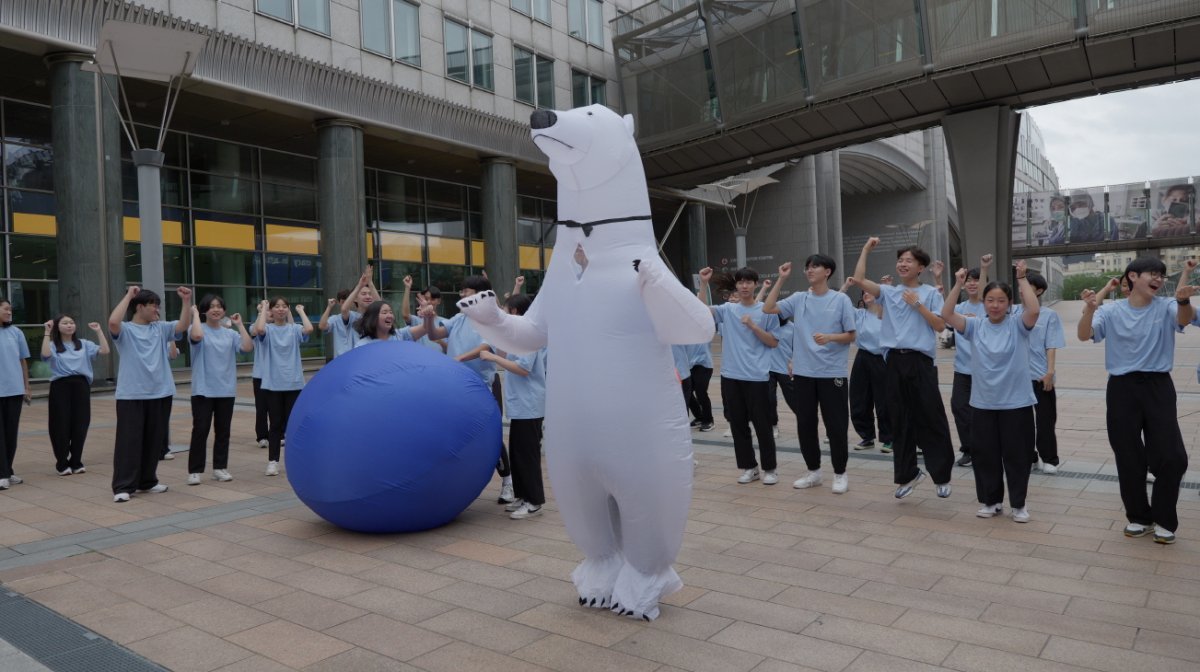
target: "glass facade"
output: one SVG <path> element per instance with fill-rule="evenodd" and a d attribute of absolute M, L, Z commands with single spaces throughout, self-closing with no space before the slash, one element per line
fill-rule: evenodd
<path fill-rule="evenodd" d="M 330 13 L 329 0 L 256 0 L 256 8 L 259 13 L 305 29 L 325 35 L 330 35 Z"/>
<path fill-rule="evenodd" d="M 364 49 L 416 67 L 421 67 L 419 17 L 419 6 L 404 0 L 361 0 L 360 12 L 362 43 Z"/>
<path fill-rule="evenodd" d="M 537 107 L 550 109 L 554 108 L 554 86 L 553 75 L 554 61 L 521 47 L 514 47 L 514 98 L 518 101 Z"/>
<path fill-rule="evenodd" d="M 606 81 L 581 71 L 572 70 L 572 99 L 573 107 L 577 107 L 595 104 L 607 104 L 606 87 Z"/>
<path fill-rule="evenodd" d="M 604 45 L 604 35 L 603 4 L 602 0 L 567 0 L 568 22 L 568 34 L 603 49 Z"/>

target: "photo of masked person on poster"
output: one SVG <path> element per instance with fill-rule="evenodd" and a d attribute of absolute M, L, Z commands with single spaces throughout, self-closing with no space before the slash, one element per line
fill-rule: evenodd
<path fill-rule="evenodd" d="M 1104 213 L 1102 209 L 1097 209 L 1091 195 L 1085 192 L 1075 192 L 1070 197 L 1067 242 L 1074 243 L 1097 242 L 1107 239 Z"/>
<path fill-rule="evenodd" d="M 1065 243 L 1067 230 L 1067 202 L 1065 197 L 1056 194 L 1051 197 L 1049 203 L 1049 216 L 1045 223 L 1046 243 L 1052 245 Z"/>

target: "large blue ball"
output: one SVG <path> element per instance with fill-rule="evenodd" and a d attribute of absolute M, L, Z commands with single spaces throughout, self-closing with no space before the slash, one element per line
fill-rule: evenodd
<path fill-rule="evenodd" d="M 500 411 L 490 390 L 472 370 L 448 357 L 416 343 L 382 342 L 354 349 L 329 362 L 309 381 L 294 406 L 287 429 L 286 474 L 299 499 L 324 519 L 346 529 L 374 533 L 410 532 L 433 528 L 450 522 L 478 497 L 490 480 L 501 450 L 502 434 Z"/>

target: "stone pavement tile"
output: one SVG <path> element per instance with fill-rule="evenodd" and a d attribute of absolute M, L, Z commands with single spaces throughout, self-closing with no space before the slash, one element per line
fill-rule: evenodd
<path fill-rule="evenodd" d="M 849 519 L 839 519 L 832 523 L 831 528 L 861 533 L 865 535 L 890 536 L 911 540 L 918 540 L 924 538 L 930 534 L 932 530 L 913 527 L 900 527 L 895 525 L 868 521 Z"/>
<path fill-rule="evenodd" d="M 464 559 L 453 562 L 434 569 L 435 573 L 465 581 L 487 585 L 499 588 L 510 588 L 534 578 L 534 575 L 477 561 Z"/>
<path fill-rule="evenodd" d="M 573 570 L 578 564 L 577 562 L 561 560 L 556 558 L 530 554 L 526 557 L 507 566 L 511 569 L 532 575 L 545 576 L 568 581 Z"/>
<path fill-rule="evenodd" d="M 84 613 L 127 601 L 125 598 L 107 589 L 80 580 L 28 593 L 26 596 L 66 617 L 75 617 Z"/>
<path fill-rule="evenodd" d="M 524 523 L 510 521 L 503 511 L 503 507 L 496 505 L 493 500 L 485 505 L 489 507 L 487 513 L 483 513 L 469 509 L 452 523 L 444 528 L 444 533 L 459 540 L 466 540 L 498 546 L 505 546 L 520 540 L 526 536 Z M 557 512 L 551 499 L 542 516 L 542 520 L 558 520 Z"/>
<path fill-rule="evenodd" d="M 149 578 L 129 582 L 112 587 L 113 591 L 128 599 L 160 611 L 206 598 L 208 594 L 203 590 L 166 577 L 156 575 Z"/>
<path fill-rule="evenodd" d="M 685 606 L 709 591 L 698 587 L 685 585 L 683 588 L 673 593 L 662 598 L 661 603 L 679 607 Z"/>
<path fill-rule="evenodd" d="M 1192 637 L 1200 637 L 1200 617 L 1186 615 L 1153 609 L 1132 607 L 1109 602 L 1084 598 L 1072 598 L 1066 610 L 1067 615 L 1089 619 Z"/>
<path fill-rule="evenodd" d="M 733 574 L 744 574 L 758 565 L 758 561 L 703 550 L 683 548 L 676 558 L 676 563 L 693 567 L 697 567 L 715 571 Z"/>
<path fill-rule="evenodd" d="M 771 529 L 777 525 L 778 521 L 770 519 L 757 517 L 746 514 L 738 514 L 713 511 L 702 511 L 692 516 L 694 520 L 720 525 L 760 531 Z"/>
<path fill-rule="evenodd" d="M 583 560 L 583 555 L 575 545 L 568 541 L 530 536 L 514 543 L 509 547 L 533 554 L 552 557 L 566 561 L 577 563 Z M 447 558 L 446 562 L 452 561 L 454 558 Z"/>
<path fill-rule="evenodd" d="M 290 672 L 295 669 L 282 664 L 259 655 L 252 655 L 230 665 L 218 669 L 213 672 Z"/>
<path fill-rule="evenodd" d="M 373 614 L 368 614 L 359 618 L 326 630 L 326 634 L 344 641 L 405 662 L 451 643 L 451 639 L 427 630 Z"/>
<path fill-rule="evenodd" d="M 818 672 L 813 668 L 802 666 L 772 658 L 768 658 L 753 668 L 751 672 Z M 677 671 L 677 668 L 664 667 L 655 672 L 670 672 Z"/>
<path fill-rule="evenodd" d="M 427 549 L 406 544 L 400 543 L 366 553 L 365 555 L 376 559 L 417 569 L 430 570 L 457 560 L 458 558 Z M 530 540 L 527 539 L 517 543 L 517 545 Z"/>
<path fill-rule="evenodd" d="M 473 561 L 501 566 L 505 566 L 529 556 L 527 552 L 517 550 L 479 541 L 464 539 L 435 549 L 439 552 Z M 454 567 L 454 564 L 443 566 L 447 568 Z"/>
<path fill-rule="evenodd" d="M 801 634 L 794 634 L 757 625 L 740 622 L 736 622 L 707 641 L 747 652 L 769 653 L 770 657 L 828 672 L 837 672 L 843 669 L 861 653 L 862 649 L 823 639 L 819 639 Z M 809 629 L 822 623 L 817 620 Z"/>
<path fill-rule="evenodd" d="M 1169 611 L 1196 616 L 1200 616 L 1200 599 L 1190 594 L 1174 593 L 1167 593 L 1151 591 L 1146 607 L 1153 609 Z"/>
<path fill-rule="evenodd" d="M 230 574 L 223 575 L 200 583 L 196 586 L 215 595 L 226 598 L 245 605 L 250 605 L 291 592 L 296 588 L 240 571 Z"/>
<path fill-rule="evenodd" d="M 1009 586 L 1025 588 L 1066 595 L 1086 597 L 1136 606 L 1145 606 L 1150 592 L 1146 589 L 1113 583 L 1102 583 L 1087 579 L 1081 580 L 1053 577 L 1030 572 L 1020 572 L 1010 581 Z"/>
<path fill-rule="evenodd" d="M 6 643 L 0 642 L 0 668 L 6 672 L 47 672 L 48 668 L 41 663 L 25 654 L 14 647 L 6 646 Z"/>
<path fill-rule="evenodd" d="M 936 665 L 946 658 L 958 642 L 947 639 L 893 627 L 870 624 L 826 615 L 807 626 L 801 634 L 821 640 L 842 644 L 859 649 L 871 650 L 903 658 Z M 813 665 L 812 661 L 804 664 Z"/>
<path fill-rule="evenodd" d="M 979 620 L 983 622 L 1015 628 L 1048 635 L 1060 635 L 1073 639 L 1132 648 L 1137 631 L 1136 627 L 1104 622 L 1087 618 L 991 603 Z"/>
<path fill-rule="evenodd" d="M 934 542 L 931 535 L 923 539 L 916 541 L 887 536 L 871 536 L 866 538 L 861 542 L 864 547 L 894 551 L 916 555 L 933 557 L 948 560 L 959 561 L 969 552 L 967 548 Z"/>
<path fill-rule="evenodd" d="M 1033 657 L 1038 656 L 1048 639 L 1046 634 L 1002 626 L 992 623 L 960 618 L 910 608 L 899 620 L 894 623 L 892 627 L 942 638 L 957 642 L 964 642 Z"/>
<path fill-rule="evenodd" d="M 321 550 L 326 547 L 310 541 L 281 534 L 265 533 L 257 537 L 245 541 L 240 545 L 256 550 L 285 558 L 289 558 Z"/>
<path fill-rule="evenodd" d="M 704 641 L 653 629 L 647 629 L 612 645 L 609 649 L 633 656 L 652 660 L 693 672 L 744 672 L 750 670 L 765 658 L 759 654 L 736 650 L 725 642 Z M 738 637 L 739 643 L 746 644 L 751 642 L 745 637 Z"/>
<path fill-rule="evenodd" d="M 725 551 L 725 555 L 811 570 L 819 569 L 832 560 L 832 556 L 803 552 L 751 543 L 741 543 Z"/>
<path fill-rule="evenodd" d="M 181 556 L 144 565 L 145 569 L 167 577 L 191 584 L 197 583 L 236 571 L 234 568 L 224 565 L 193 555 L 179 555 Z"/>
<path fill-rule="evenodd" d="M 60 517 L 53 520 L 29 523 L 29 526 L 52 537 L 57 537 L 84 532 L 97 529 L 99 526 L 93 523 L 73 518 L 62 518 Z"/>
<path fill-rule="evenodd" d="M 1024 525 L 1014 523 L 1006 517 L 1000 517 L 985 521 L 977 518 L 973 509 L 971 513 L 971 520 L 978 526 L 989 527 L 987 536 L 980 536 L 944 531 L 935 531 L 926 536 L 925 541 L 940 543 L 968 549 L 999 553 L 1008 553 L 1018 555 L 1028 555 L 1037 547 L 1030 543 L 997 539 L 997 532 L 1016 526 L 1022 528 L 1028 528 L 1028 524 Z"/>
<path fill-rule="evenodd" d="M 745 574 L 749 577 L 788 585 L 805 587 L 847 595 L 858 589 L 866 581 L 837 574 L 825 573 L 769 563 L 762 563 Z M 837 564 L 841 562 L 853 562 L 840 559 L 828 564 Z"/>
<path fill-rule="evenodd" d="M 1108 672 L 1126 672 L 1130 670 L 1154 670 L 1158 672 L 1194 672 L 1196 668 L 1196 660 L 1185 661 L 1175 658 L 1108 646 L 1053 635 L 1041 655 L 1042 658 Z"/>
<path fill-rule="evenodd" d="M 351 644 L 304 627 L 282 620 L 276 620 L 226 637 L 227 640 L 292 668 L 303 667 L 338 654 L 353 648 Z"/>
<path fill-rule="evenodd" d="M 940 576 L 931 572 L 910 570 L 892 565 L 887 566 L 853 560 L 839 559 L 837 561 L 826 563 L 820 570 L 820 574 L 829 574 L 893 584 L 923 590 L 927 590 L 939 580 Z M 950 564 L 959 564 L 952 561 L 944 561 Z"/>
<path fill-rule="evenodd" d="M 508 654 L 547 635 L 545 631 L 466 609 L 460 608 L 439 615 L 418 624 L 420 627 L 440 633 L 458 641 L 464 641 L 490 650 Z"/>
<path fill-rule="evenodd" d="M 784 549 L 791 548 L 799 541 L 798 537 L 787 535 L 782 535 L 768 531 L 759 531 L 727 526 L 718 526 L 706 534 L 709 536 L 735 542 L 749 543 Z"/>
<path fill-rule="evenodd" d="M 1177 658 L 1194 663 L 1200 661 L 1200 638 L 1182 636 L 1146 630 L 1140 630 L 1134 648 L 1138 651 Z"/>
<path fill-rule="evenodd" d="M 10 520 L 0 519 L 0 538 L 4 539 L 7 545 L 14 545 L 48 539 L 52 536 L 33 527 Z"/>
<path fill-rule="evenodd" d="M 340 602 L 407 623 L 414 624 L 454 609 L 454 605 L 384 586 L 379 586 L 344 598 Z"/>
<path fill-rule="evenodd" d="M 582 641 L 559 635 L 549 635 L 516 651 L 512 655 L 517 658 L 561 672 L 608 672 L 612 670 L 621 670 L 625 672 L 651 672 L 661 669 L 658 663 L 647 659 L 633 656 Z"/>
<path fill-rule="evenodd" d="M 1030 589 L 1018 587 L 1011 582 L 1007 585 L 1000 585 L 976 582 L 955 577 L 944 577 L 931 590 L 935 593 L 939 593 L 994 603 L 1005 604 L 1012 606 L 1025 607 L 1058 613 L 1063 613 L 1070 599 L 1069 595 L 1058 594 L 1038 589 Z"/>
<path fill-rule="evenodd" d="M 681 549 L 695 550 L 713 553 L 722 553 L 737 545 L 739 542 L 733 540 L 717 538 L 706 533 L 704 535 L 685 533 Z"/>
<path fill-rule="evenodd" d="M 901 554 L 894 551 L 870 548 L 865 546 L 846 544 L 812 538 L 803 540 L 794 546 L 795 550 L 822 555 L 887 565 L 891 563 Z"/>
<path fill-rule="evenodd" d="M 362 648 L 355 648 L 305 667 L 303 672 L 420 672 L 418 669 L 407 664 Z"/>
<path fill-rule="evenodd" d="M 972 645 L 963 643 L 959 645 L 943 663 L 943 667 L 964 672 L 1012 672 L 1017 669 L 1023 672 L 1087 672 L 1086 668 Z"/>
<path fill-rule="evenodd" d="M 367 590 L 373 587 L 372 583 L 346 575 L 315 567 L 311 567 L 303 571 L 284 575 L 274 578 L 279 583 L 308 591 L 328 598 L 339 599 Z"/>
<path fill-rule="evenodd" d="M 186 626 L 132 643 L 129 648 L 143 656 L 175 672 L 209 672 L 251 656 L 251 652 L 195 628 Z"/>
<path fill-rule="evenodd" d="M 376 584 L 390 586 L 412 593 L 423 594 L 455 584 L 457 580 L 455 578 L 388 562 L 389 563 L 360 572 L 356 577 Z"/>
<path fill-rule="evenodd" d="M 980 551 L 973 551 L 966 556 L 964 564 L 972 564 L 996 568 L 1001 571 L 1015 574 L 1014 570 L 1031 571 L 1044 574 L 1072 578 L 1081 578 L 1086 571 L 1088 565 L 1037 557 Z"/>
<path fill-rule="evenodd" d="M 20 593 L 25 594 L 79 580 L 75 575 L 59 571 L 53 571 L 45 574 L 37 575 L 4 583 L 5 587 Z"/>
<path fill-rule="evenodd" d="M 149 541 L 138 541 L 132 543 L 111 547 L 103 551 L 104 555 L 121 560 L 134 565 L 143 566 L 178 557 L 183 553 Z"/>
<path fill-rule="evenodd" d="M 546 668 L 532 663 L 477 647 L 463 642 L 455 642 L 412 660 L 412 664 L 430 672 L 462 672 L 468 670 L 519 670 L 531 672 L 551 672 Z"/>
<path fill-rule="evenodd" d="M 244 523 L 244 518 L 234 522 L 228 522 L 204 527 L 201 531 L 204 535 L 230 542 L 237 543 L 260 536 L 263 532 L 258 528 Z"/>
<path fill-rule="evenodd" d="M 1101 540 L 1062 536 L 1019 529 L 1023 526 L 1015 524 L 1010 529 L 998 529 L 992 532 L 990 536 L 995 539 L 1024 542 L 1041 546 L 1045 546 L 1086 551 L 1093 551 L 1098 550 Z"/>
<path fill-rule="evenodd" d="M 171 548 L 183 543 L 198 541 L 205 541 L 210 539 L 199 533 L 190 531 L 186 531 L 167 535 L 153 539 L 152 542 L 165 547 Z"/>
<path fill-rule="evenodd" d="M 257 603 L 254 608 L 313 630 L 320 631 L 363 615 L 368 612 L 362 609 L 300 590 Z"/>
<path fill-rule="evenodd" d="M 537 577 L 532 580 L 509 589 L 506 593 L 533 598 L 533 602 L 528 604 L 527 608 L 531 608 L 541 602 L 565 605 L 569 607 L 576 605 L 579 595 L 572 582 L 548 577 Z"/>
<path fill-rule="evenodd" d="M 234 557 L 252 552 L 254 549 L 223 540 L 201 535 L 203 538 L 172 545 L 173 550 L 213 561 L 225 560 Z"/>
<path fill-rule="evenodd" d="M 1161 562 L 1157 564 L 1157 569 L 1151 572 L 1161 575 L 1187 579 L 1196 581 L 1200 581 L 1200 565 L 1193 565 L 1179 564 L 1172 562 Z"/>
<path fill-rule="evenodd" d="M 680 573 L 684 583 L 704 588 L 761 600 L 768 600 L 787 588 L 788 584 L 777 581 L 767 580 L 718 572 L 700 568 L 689 568 Z M 782 568 L 779 574 L 784 573 L 788 568 Z M 808 570 L 795 570 L 799 572 Z"/>
<path fill-rule="evenodd" d="M 654 621 L 650 623 L 649 627 L 656 630 L 698 639 L 706 639 L 727 627 L 732 623 L 732 619 L 708 614 L 695 610 L 660 604 L 660 617 Z M 596 610 L 602 615 L 629 622 L 638 622 L 632 618 L 619 616 L 605 610 Z"/>
<path fill-rule="evenodd" d="M 899 606 L 872 599 L 865 599 L 858 597 L 837 595 L 833 593 L 797 587 L 791 587 L 771 600 L 779 604 L 836 615 L 851 619 L 882 625 L 890 625 L 906 610 L 907 606 Z"/>
<path fill-rule="evenodd" d="M 94 610 L 77 616 L 74 620 L 81 625 L 120 644 L 124 645 L 180 627 L 183 623 L 164 615 L 160 612 L 132 602 L 125 602 L 110 607 Z"/>
<path fill-rule="evenodd" d="M 401 535 L 366 535 L 338 529 L 305 509 L 306 514 L 313 518 L 315 524 L 319 525 L 325 529 L 326 534 L 310 539 L 315 543 L 347 552 L 365 554 L 388 547 L 396 543 Z"/>
<path fill-rule="evenodd" d="M 851 597 L 887 603 L 908 608 L 916 608 L 968 618 L 977 618 L 987 605 L 987 601 L 982 599 L 922 591 L 876 582 L 868 582 Z M 950 577 L 945 577 L 935 586 L 934 591 L 948 580 L 961 581 Z M 976 585 L 972 582 L 961 582 L 972 585 Z M 961 584 L 950 584 L 956 587 Z"/>
<path fill-rule="evenodd" d="M 311 568 L 310 565 L 266 552 L 255 551 L 247 554 L 238 556 L 220 561 L 222 565 L 240 571 L 267 579 L 273 579 L 283 575 L 299 572 Z"/>
<path fill-rule="evenodd" d="M 356 574 L 384 564 L 384 561 L 360 554 L 333 548 L 326 548 L 315 552 L 293 557 L 295 561 L 343 574 Z"/>
<path fill-rule="evenodd" d="M 514 622 L 519 623 L 567 638 L 593 644 L 599 647 L 607 647 L 644 629 L 643 625 L 628 619 L 613 617 L 599 610 L 587 609 L 575 606 L 565 606 L 549 603 L 544 603 L 510 618 Z"/>
<path fill-rule="evenodd" d="M 888 672 L 935 672 L 946 668 L 933 666 L 915 661 L 865 650 L 844 672 L 878 672 L 884 670 Z"/>
<path fill-rule="evenodd" d="M 287 518 L 265 525 L 263 529 L 297 539 L 309 539 L 330 533 L 331 527 L 327 524 L 317 523 Z"/>
<path fill-rule="evenodd" d="M 687 605 L 689 610 L 698 611 L 793 633 L 798 633 L 822 615 L 817 612 L 715 591 L 710 591 Z"/>
<path fill-rule="evenodd" d="M 211 596 L 201 600 L 168 609 L 161 613 L 189 624 L 194 627 L 219 637 L 223 637 L 255 627 L 275 619 L 271 615 L 217 596 Z"/>
<path fill-rule="evenodd" d="M 134 581 L 150 579 L 157 576 L 154 572 L 124 561 L 115 559 L 103 559 L 102 561 L 80 566 L 67 570 L 67 572 L 93 585 L 110 589 L 114 587 Z"/>
<path fill-rule="evenodd" d="M 1098 567 L 1148 574 L 1154 574 L 1159 563 L 1154 560 L 1147 560 L 1110 554 L 1110 553 L 1039 546 L 1031 553 L 1032 557 L 1054 561 L 1056 565 L 1064 565 L 1068 563 L 1074 567 Z M 1114 536 L 1120 536 L 1123 532 L 1115 531 Z M 1070 578 L 1083 578 L 1083 573 Z M 1149 539 L 1138 539 L 1143 542 Z"/>

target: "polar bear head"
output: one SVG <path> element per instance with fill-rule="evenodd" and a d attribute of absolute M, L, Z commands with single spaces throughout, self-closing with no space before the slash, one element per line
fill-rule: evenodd
<path fill-rule="evenodd" d="M 592 105 L 563 111 L 538 110 L 531 114 L 531 132 L 533 141 L 550 160 L 549 167 L 561 185 L 573 191 L 589 190 L 608 182 L 615 176 L 631 169 L 630 163 L 636 163 L 636 170 L 641 173 L 641 162 L 634 136 L 634 121 L 631 115 L 620 116 L 604 105 Z"/>

